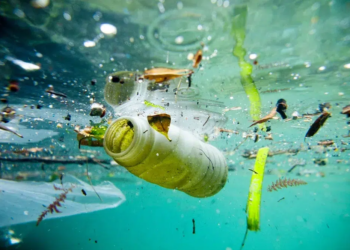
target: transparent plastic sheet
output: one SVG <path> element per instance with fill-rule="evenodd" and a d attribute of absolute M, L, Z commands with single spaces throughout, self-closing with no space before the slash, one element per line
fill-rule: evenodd
<path fill-rule="evenodd" d="M 40 215 L 63 191 L 54 189 L 53 185 L 62 188 L 62 186 L 59 180 L 51 183 L 43 182 L 19 182 L 4 180 L 0 180 L 0 227 L 37 221 Z M 103 201 L 98 198 L 91 185 L 80 180 L 72 176 L 65 175 L 63 184 L 63 188 L 68 189 L 73 185 L 76 186 L 67 194 L 67 198 L 59 209 L 62 213 L 49 213 L 44 220 L 92 212 L 105 209 L 113 208 L 118 206 L 126 200 L 124 194 L 115 186 L 111 182 L 105 181 L 94 187 L 94 188 Z M 82 189 L 86 192 L 86 196 L 83 194 Z"/>
<path fill-rule="evenodd" d="M 215 132 L 217 127 L 224 127 L 227 121 L 227 117 L 222 113 L 222 109 L 226 107 L 222 102 L 213 100 L 203 99 L 203 94 L 199 89 L 192 86 L 191 88 L 187 87 L 187 83 L 183 80 L 182 87 L 179 88 L 180 78 L 161 84 L 157 84 L 148 80 L 137 81 L 138 75 L 134 72 L 127 72 L 124 71 L 112 73 L 107 77 L 104 92 L 105 101 L 112 106 L 117 116 L 141 116 L 145 117 L 159 113 L 168 113 L 171 117 L 171 123 L 194 134 L 199 140 L 204 140 L 204 134 L 208 135 L 209 139 L 213 139 L 217 136 Z M 112 81 L 113 77 L 124 80 L 123 84 Z M 150 105 L 145 105 L 145 101 L 163 107 L 164 109 Z"/>

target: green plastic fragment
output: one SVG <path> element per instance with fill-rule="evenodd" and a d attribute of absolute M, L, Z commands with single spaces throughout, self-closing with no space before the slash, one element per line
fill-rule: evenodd
<path fill-rule="evenodd" d="M 240 72 L 241 78 L 241 83 L 250 101 L 250 114 L 253 120 L 259 120 L 261 113 L 261 102 L 259 93 L 255 85 L 252 75 L 253 68 L 252 65 L 245 60 L 246 52 L 245 48 L 243 47 L 246 34 L 245 30 L 247 15 L 247 5 L 239 6 L 234 8 L 234 16 L 232 24 L 232 29 L 231 33 L 235 39 L 236 43 L 233 50 L 233 56 L 237 57 L 239 66 L 241 70 Z M 257 124 L 261 130 L 266 131 L 266 127 L 265 123 Z"/>
<path fill-rule="evenodd" d="M 155 108 L 159 108 L 163 110 L 164 110 L 166 109 L 162 106 L 154 104 L 146 100 L 145 99 L 144 103 L 146 106 L 150 106 Z"/>
<path fill-rule="evenodd" d="M 96 126 L 92 127 L 91 132 L 92 133 L 90 133 L 93 138 L 102 139 L 103 139 L 106 131 L 108 127 L 109 126 L 99 125 L 101 126 Z"/>
<path fill-rule="evenodd" d="M 209 135 L 208 134 L 204 134 L 204 141 L 207 142 L 209 141 Z"/>
<path fill-rule="evenodd" d="M 52 182 L 58 179 L 59 177 L 59 175 L 55 173 L 54 173 L 49 176 L 49 180 L 47 181 Z"/>

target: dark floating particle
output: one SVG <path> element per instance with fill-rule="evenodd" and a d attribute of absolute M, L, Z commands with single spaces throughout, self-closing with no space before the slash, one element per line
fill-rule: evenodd
<path fill-rule="evenodd" d="M 315 159 L 314 158 L 313 163 L 318 165 L 320 166 L 324 166 L 327 165 L 328 160 L 326 159 L 328 158 L 323 158 L 325 159 Z"/>
<path fill-rule="evenodd" d="M 64 117 L 64 119 L 70 121 L 71 119 L 71 115 L 68 113 L 66 117 Z"/>
<path fill-rule="evenodd" d="M 256 142 L 254 143 L 258 142 L 259 138 L 259 134 L 256 133 L 255 136 L 254 142 Z"/>
<path fill-rule="evenodd" d="M 267 122 L 267 121 L 271 119 L 275 116 L 277 112 L 281 115 L 282 119 L 288 118 L 287 117 L 285 113 L 285 112 L 287 108 L 288 107 L 285 99 L 279 99 L 277 102 L 276 106 L 270 111 L 270 113 L 261 119 L 256 121 L 252 124 L 249 126 L 251 127 L 259 123 Z"/>
<path fill-rule="evenodd" d="M 85 190 L 83 189 L 81 190 L 83 195 L 86 196 L 87 195 Z"/>
<path fill-rule="evenodd" d="M 61 184 L 62 186 L 63 184 L 63 180 L 64 174 L 62 172 L 59 177 Z"/>
<path fill-rule="evenodd" d="M 315 121 L 310 127 L 305 136 L 306 137 L 311 137 L 317 133 L 319 129 L 323 126 L 326 121 L 331 115 L 329 112 L 325 111 L 324 111 L 321 116 L 318 117 Z"/>
<path fill-rule="evenodd" d="M 210 114 L 203 125 L 204 127 L 206 125 L 210 118 Z"/>
<path fill-rule="evenodd" d="M 7 102 L 8 104 L 8 100 L 5 98 L 1 98 L 0 100 L 1 102 L 6 104 Z"/>
<path fill-rule="evenodd" d="M 187 79 L 188 79 L 188 87 L 190 88 L 191 87 L 192 79 L 191 78 L 192 74 L 190 74 Z"/>
<path fill-rule="evenodd" d="M 192 219 L 193 225 L 193 234 L 195 234 L 195 221 L 196 220 Z"/>
<path fill-rule="evenodd" d="M 5 107 L 1 110 L 0 117 L 0 121 L 6 123 L 10 122 L 15 116 L 16 112 L 12 107 L 7 106 Z"/>
<path fill-rule="evenodd" d="M 97 240 L 95 240 L 95 243 L 97 243 Z"/>
<path fill-rule="evenodd" d="M 287 114 L 286 116 L 285 112 L 288 106 L 285 99 L 279 99 L 276 104 L 276 111 L 281 115 L 282 119 L 286 119 L 287 118 Z"/>
<path fill-rule="evenodd" d="M 346 105 L 348 106 L 345 106 L 342 110 L 341 114 L 344 114 L 348 116 L 346 117 L 350 117 L 350 105 Z"/>
<path fill-rule="evenodd" d="M 331 108 L 331 104 L 327 102 L 328 103 L 319 104 L 319 111 L 322 112 L 329 110 Z"/>
<path fill-rule="evenodd" d="M 97 80 L 96 79 L 92 79 L 91 81 L 91 85 L 95 86 L 94 85 L 96 84 Z"/>
<path fill-rule="evenodd" d="M 254 174 L 258 174 L 258 172 L 256 172 L 256 171 L 252 169 L 247 169 L 250 171 L 256 173 Z"/>
<path fill-rule="evenodd" d="M 41 109 L 43 106 L 39 104 L 37 104 L 36 107 L 37 109 Z"/>
<path fill-rule="evenodd" d="M 277 201 L 279 202 L 285 199 L 285 197 L 282 197 L 282 198 Z"/>
<path fill-rule="evenodd" d="M 63 94 L 64 93 L 57 92 L 53 90 L 47 89 L 46 92 L 52 95 L 54 95 L 62 97 L 67 98 L 67 95 Z"/>
<path fill-rule="evenodd" d="M 267 126 L 266 128 L 266 132 L 270 132 L 271 130 L 271 126 Z"/>
<path fill-rule="evenodd" d="M 19 85 L 17 81 L 15 80 L 10 80 L 9 82 L 8 89 L 9 91 L 14 92 L 18 92 L 20 88 L 19 89 Z"/>

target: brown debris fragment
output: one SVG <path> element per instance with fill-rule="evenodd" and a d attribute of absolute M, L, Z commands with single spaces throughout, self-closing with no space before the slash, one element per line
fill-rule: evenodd
<path fill-rule="evenodd" d="M 269 134 L 265 136 L 265 139 L 268 140 L 273 140 L 272 134 L 271 133 L 267 133 Z"/>
<path fill-rule="evenodd" d="M 202 59 L 202 56 L 203 54 L 201 49 L 199 49 L 194 56 L 193 61 L 193 68 L 197 68 L 200 63 Z"/>
<path fill-rule="evenodd" d="M 216 128 L 216 132 L 224 132 L 236 134 L 239 134 L 239 132 L 234 130 L 227 129 L 223 128 Z"/>
<path fill-rule="evenodd" d="M 348 116 L 346 117 L 350 117 L 350 105 L 346 105 L 348 106 L 345 106 L 342 110 L 341 114 L 344 114 Z"/>
<path fill-rule="evenodd" d="M 66 94 L 54 91 L 54 87 L 51 85 L 48 86 L 50 87 L 46 89 L 45 92 L 49 93 L 49 94 L 58 96 L 62 97 L 67 98 L 67 95 Z"/>
<path fill-rule="evenodd" d="M 320 166 L 324 166 L 327 165 L 328 161 L 328 159 L 326 158 L 322 159 L 315 159 L 313 160 L 314 164 L 316 164 Z"/>
<path fill-rule="evenodd" d="M 72 191 L 75 186 L 72 185 L 70 188 L 66 189 L 60 188 L 54 185 L 54 189 L 57 190 L 61 190 L 64 192 L 62 193 L 61 193 L 59 197 L 55 198 L 57 199 L 47 207 L 46 210 L 43 211 L 39 217 L 38 217 L 36 226 L 38 226 L 40 223 L 49 212 L 51 213 L 51 214 L 55 212 L 57 213 L 61 213 L 61 211 L 57 209 L 59 208 L 57 207 L 62 207 L 61 203 L 62 203 L 66 200 L 68 192 L 72 192 Z"/>
<path fill-rule="evenodd" d="M 239 107 L 233 107 L 229 108 L 226 108 L 221 111 L 225 112 L 232 111 L 240 110 L 243 108 Z"/>
<path fill-rule="evenodd" d="M 158 132 L 162 134 L 163 134 L 170 142 L 171 140 L 168 135 L 170 125 L 171 121 L 171 116 L 167 114 L 164 113 L 164 114 L 155 115 L 151 116 L 147 116 L 148 122 L 151 127 Z"/>
<path fill-rule="evenodd" d="M 0 129 L 14 134 L 21 138 L 23 138 L 23 136 L 15 131 L 5 126 L 0 123 Z"/>
<path fill-rule="evenodd" d="M 268 156 L 269 157 L 271 157 L 275 155 L 286 154 L 296 154 L 301 151 L 305 151 L 306 150 L 294 149 L 289 149 L 287 150 L 283 150 L 269 151 Z M 257 154 L 257 151 L 253 151 L 247 150 L 242 154 L 242 157 L 250 159 L 252 159 L 256 158 Z"/>
<path fill-rule="evenodd" d="M 318 145 L 327 146 L 333 145 L 334 143 L 334 141 L 332 140 L 322 140 L 318 142 Z"/>
<path fill-rule="evenodd" d="M 153 81 L 155 81 L 155 83 L 160 83 L 174 79 L 184 76 L 188 76 L 194 73 L 192 72 L 194 71 L 187 69 L 180 69 L 160 68 L 154 68 L 149 70 L 145 70 L 144 73 L 143 78 Z"/>
<path fill-rule="evenodd" d="M 323 126 L 326 121 L 331 115 L 331 113 L 324 111 L 321 116 L 319 116 L 311 126 L 307 132 L 305 136 L 306 137 L 311 137 L 317 133 L 319 129 Z"/>
<path fill-rule="evenodd" d="M 281 178 L 276 181 L 276 182 L 271 184 L 271 186 L 268 186 L 268 191 L 270 192 L 274 191 L 278 191 L 278 189 L 285 188 L 287 188 L 289 186 L 294 186 L 305 185 L 308 183 L 302 180 L 294 179 L 281 179 Z"/>
<path fill-rule="evenodd" d="M 267 121 L 271 119 L 276 115 L 277 111 L 277 107 L 274 107 L 268 115 L 259 120 L 254 122 L 254 123 L 249 126 L 250 127 L 251 127 L 257 124 L 266 122 Z"/>

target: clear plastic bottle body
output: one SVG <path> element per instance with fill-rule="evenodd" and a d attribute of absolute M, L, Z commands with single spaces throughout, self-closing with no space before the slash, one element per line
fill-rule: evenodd
<path fill-rule="evenodd" d="M 148 122 L 145 118 L 135 117 L 121 117 L 111 124 L 105 134 L 104 146 L 106 151 L 116 162 L 125 167 L 128 171 L 145 180 L 163 187 L 167 188 L 180 190 L 194 197 L 206 197 L 214 195 L 223 188 L 226 182 L 228 171 L 225 158 L 219 150 L 209 144 L 204 143 L 199 140 L 189 132 L 181 129 L 174 125 L 170 125 L 169 136 L 173 141 L 169 141 L 162 135 L 149 126 Z M 120 121 L 125 119 L 132 123 L 134 133 L 131 143 L 126 150 L 116 153 L 113 148 L 118 140 L 114 138 L 116 134 L 114 130 L 120 128 L 116 125 Z"/>

